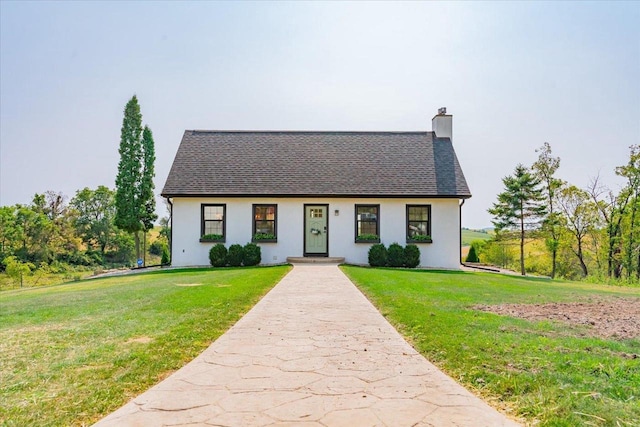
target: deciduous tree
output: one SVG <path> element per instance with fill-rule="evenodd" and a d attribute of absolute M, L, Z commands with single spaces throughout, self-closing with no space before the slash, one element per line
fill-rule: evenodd
<path fill-rule="evenodd" d="M 77 191 L 70 204 L 76 212 L 74 223 L 77 232 L 89 249 L 98 248 L 103 258 L 107 247 L 111 243 L 116 231 L 114 222 L 115 212 L 115 193 L 105 186 L 99 186 L 96 190 L 92 190 L 87 187 L 81 190 Z"/>
<path fill-rule="evenodd" d="M 535 151 L 540 153 L 538 159 L 533 165 L 532 169 L 536 177 L 541 183 L 542 192 L 545 198 L 547 214 L 542 224 L 542 230 L 545 235 L 545 244 L 552 256 L 552 267 L 550 275 L 552 279 L 556 274 L 557 253 L 559 244 L 560 230 L 560 217 L 554 204 L 556 193 L 562 184 L 561 180 L 556 178 L 555 174 L 560 165 L 560 157 L 552 157 L 552 151 L 549 143 L 545 142 L 541 148 Z"/>
<path fill-rule="evenodd" d="M 637 277 L 640 277 L 640 245 L 639 230 L 640 224 L 638 212 L 640 201 L 640 146 L 635 145 L 630 147 L 630 155 L 629 162 L 625 165 L 616 168 L 616 174 L 626 179 L 626 184 L 619 197 L 628 199 L 628 203 L 625 210 L 621 212 L 621 216 L 625 217 L 621 225 L 625 228 L 622 234 L 627 239 L 624 243 L 624 256 L 622 264 L 626 270 L 628 278 L 635 270 Z"/>
<path fill-rule="evenodd" d="M 557 193 L 557 202 L 562 213 L 562 217 L 567 229 L 573 238 L 573 243 L 571 249 L 578 259 L 583 276 L 587 276 L 589 272 L 585 259 L 585 239 L 593 229 L 597 226 L 598 218 L 596 207 L 594 203 L 587 192 L 572 185 L 564 185 Z"/>

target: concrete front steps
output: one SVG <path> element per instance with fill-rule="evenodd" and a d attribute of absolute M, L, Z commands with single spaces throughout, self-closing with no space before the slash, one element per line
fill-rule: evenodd
<path fill-rule="evenodd" d="M 287 257 L 287 262 L 294 264 L 339 264 L 344 263 L 345 259 L 344 257 Z"/>

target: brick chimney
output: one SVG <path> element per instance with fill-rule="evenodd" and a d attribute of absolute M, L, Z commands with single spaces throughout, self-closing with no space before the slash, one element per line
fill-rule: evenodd
<path fill-rule="evenodd" d="M 450 138 L 452 141 L 452 115 L 446 113 L 446 107 L 438 108 L 438 113 L 433 117 L 432 122 L 432 130 L 438 138 Z"/>

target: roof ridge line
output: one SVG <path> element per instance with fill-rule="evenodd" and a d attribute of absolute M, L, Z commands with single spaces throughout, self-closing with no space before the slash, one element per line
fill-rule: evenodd
<path fill-rule="evenodd" d="M 200 133 L 204 134 L 219 133 L 265 133 L 280 134 L 284 133 L 291 134 L 346 134 L 419 134 L 434 133 L 431 131 L 328 131 L 306 130 L 299 131 L 283 130 L 212 130 L 192 129 L 188 129 L 184 132 L 190 132 L 193 134 Z"/>

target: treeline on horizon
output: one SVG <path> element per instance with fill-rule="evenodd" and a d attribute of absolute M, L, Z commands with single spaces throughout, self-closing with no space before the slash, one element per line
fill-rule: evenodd
<path fill-rule="evenodd" d="M 473 241 L 466 261 L 471 262 L 480 262 L 519 271 L 523 274 L 529 273 L 576 280 L 580 279 L 612 283 L 640 283 L 640 146 L 631 145 L 628 162 L 615 168 L 615 174 L 624 179 L 624 185 L 617 192 L 603 184 L 597 175 L 586 188 L 580 188 L 558 178 L 556 174 L 560 167 L 561 159 L 553 156 L 550 144 L 546 142 L 538 151 L 539 157 L 531 166 L 517 165 L 513 174 L 503 178 L 504 191 L 498 195 L 496 201 L 488 211 L 492 214 L 495 234 L 491 239 Z"/>
<path fill-rule="evenodd" d="M 95 189 L 85 188 L 79 191 L 69 200 L 67 196 L 59 192 L 47 191 L 42 194 L 35 194 L 30 204 L 26 205 L 19 204 L 0 207 L 0 271 L 21 267 L 23 275 L 29 275 L 39 269 L 48 269 L 54 272 L 67 270 L 71 267 L 129 267 L 136 264 L 136 256 L 134 235 L 115 226 L 115 191 L 105 186 L 100 186 Z M 168 241 L 170 232 L 168 226 L 168 217 L 160 218 L 160 232 L 152 241 L 145 241 L 149 255 L 163 256 L 168 264 Z"/>

